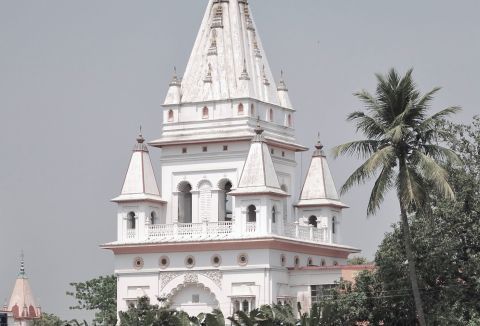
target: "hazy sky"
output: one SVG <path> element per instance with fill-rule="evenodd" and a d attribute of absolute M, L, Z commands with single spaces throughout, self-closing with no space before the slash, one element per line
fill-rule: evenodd
<path fill-rule="evenodd" d="M 54 0 L 1 0 L 0 8 L 0 173 L 0 300 L 9 297 L 17 272 L 20 249 L 25 249 L 26 267 L 35 294 L 45 311 L 59 314 L 66 318 L 80 315 L 67 311 L 73 301 L 65 296 L 69 282 L 85 280 L 114 271 L 112 253 L 99 249 L 98 244 L 116 240 L 116 206 L 108 201 L 119 194 L 139 125 L 143 125 L 144 135 L 150 140 L 159 136 L 161 128 L 161 108 L 174 67 L 183 72 L 208 0 L 88 0 L 76 1 Z M 436 86 L 443 86 L 433 105 L 436 110 L 449 105 L 460 105 L 465 109 L 456 119 L 467 122 L 478 112 L 478 94 L 480 87 L 480 4 L 479 0 L 463 1 L 415 0 L 401 1 L 251 0 L 252 11 L 272 68 L 277 75 L 284 69 L 292 101 L 296 110 L 297 141 L 311 147 L 319 130 L 325 146 L 331 147 L 356 137 L 353 126 L 344 120 L 348 112 L 362 108 L 352 93 L 363 88 L 374 91 L 374 73 L 384 73 L 392 66 L 404 73 L 409 67 L 415 67 L 414 76 L 421 90 L 426 91 Z M 365 214 L 369 187 L 355 188 L 342 199 L 352 207 L 344 213 L 344 239 L 346 243 L 363 249 L 365 256 L 372 258 L 383 235 L 397 219 L 397 204 L 394 195 L 387 197 L 381 213 L 367 219 Z M 351 159 L 330 159 L 330 166 L 338 188 L 358 163 Z M 151 150 L 155 166 L 159 176 L 159 150 Z M 308 152 L 302 156 L 304 164 L 311 158 Z"/>

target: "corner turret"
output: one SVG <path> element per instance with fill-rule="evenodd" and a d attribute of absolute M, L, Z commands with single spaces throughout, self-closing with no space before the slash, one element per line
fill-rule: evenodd
<path fill-rule="evenodd" d="M 148 149 L 141 132 L 135 145 L 120 196 L 111 200 L 118 204 L 118 241 L 133 241 L 146 238 L 145 231 L 151 225 L 155 225 L 165 221 L 165 207 L 166 202 L 162 200 L 156 180 Z M 146 224 L 147 228 L 139 227 Z"/>

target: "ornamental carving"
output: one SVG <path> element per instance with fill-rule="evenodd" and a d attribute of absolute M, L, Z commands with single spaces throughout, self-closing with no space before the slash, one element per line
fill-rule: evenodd
<path fill-rule="evenodd" d="M 160 277 L 161 289 L 162 289 L 172 280 L 177 277 L 182 275 L 182 273 L 174 272 L 162 272 L 160 273 Z"/>
<path fill-rule="evenodd" d="M 214 282 L 221 290 L 222 286 L 222 280 L 223 276 L 221 271 L 200 271 L 198 272 L 189 272 L 185 273 L 179 272 L 160 272 L 160 289 L 162 289 L 171 281 L 176 278 L 183 275 L 184 277 L 183 283 L 199 283 L 198 275 L 202 275 Z"/>
<path fill-rule="evenodd" d="M 198 275 L 194 273 L 186 273 L 184 277 L 184 283 L 198 283 Z"/>

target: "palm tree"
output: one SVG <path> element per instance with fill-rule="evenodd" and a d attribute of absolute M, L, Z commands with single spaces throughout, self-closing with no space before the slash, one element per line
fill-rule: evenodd
<path fill-rule="evenodd" d="M 376 74 L 378 83 L 375 96 L 364 90 L 354 95 L 362 101 L 366 110 L 351 113 L 346 120 L 355 122 L 357 130 L 366 136 L 366 140 L 354 141 L 339 146 L 334 149 L 335 156 L 344 155 L 353 155 L 366 160 L 359 168 L 355 170 L 342 187 L 340 192 L 343 194 L 355 185 L 364 183 L 371 178 L 376 178 L 370 197 L 367 210 L 368 215 L 374 214 L 382 202 L 386 193 L 392 189 L 396 190 L 400 206 L 402 229 L 405 249 L 408 261 L 409 273 L 418 318 L 421 326 L 426 325 L 416 273 L 414 257 L 408 221 L 408 214 L 425 207 L 425 202 L 429 189 L 436 191 L 444 198 L 454 200 L 454 194 L 448 182 L 448 172 L 440 165 L 447 162 L 460 162 L 454 152 L 438 145 L 436 141 L 438 136 L 445 132 L 437 127 L 439 122 L 447 116 L 459 111 L 460 107 L 450 107 L 430 116 L 428 112 L 433 96 L 440 88 L 436 88 L 421 96 L 412 78 L 412 70 L 408 71 L 402 79 L 395 70 L 391 69 L 386 76 Z"/>

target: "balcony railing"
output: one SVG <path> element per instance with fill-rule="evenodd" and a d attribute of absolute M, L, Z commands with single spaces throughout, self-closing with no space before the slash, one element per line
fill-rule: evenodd
<path fill-rule="evenodd" d="M 272 224 L 269 232 L 258 229 L 258 223 L 252 222 L 247 222 L 242 226 L 230 221 L 208 222 L 206 221 L 202 223 L 187 223 L 159 224 L 147 225 L 144 233 L 140 232 L 137 233 L 135 229 L 127 229 L 126 242 L 157 241 L 173 242 L 180 241 L 222 240 L 223 239 L 240 239 L 274 235 L 318 243 L 331 243 L 331 238 L 330 233 L 327 227 L 317 227 L 301 225 L 299 223 L 283 224 L 278 223 Z M 145 238 L 141 239 L 142 233 L 145 234 Z"/>

